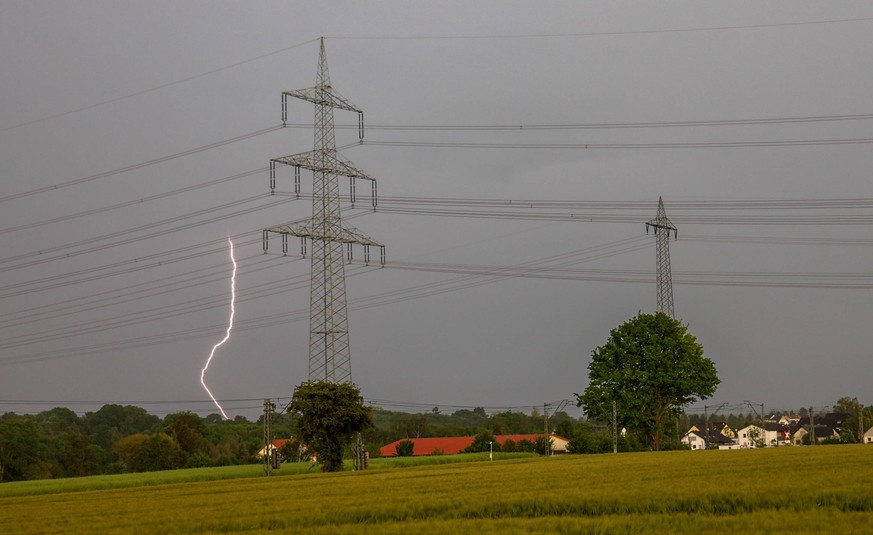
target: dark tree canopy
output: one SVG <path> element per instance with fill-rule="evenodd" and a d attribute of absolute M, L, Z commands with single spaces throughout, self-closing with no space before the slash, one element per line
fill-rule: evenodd
<path fill-rule="evenodd" d="M 577 393 L 577 405 L 582 407 L 588 417 L 602 421 L 612 421 L 613 400 L 615 402 L 618 426 L 641 432 L 655 450 L 659 450 L 662 436 L 668 422 L 677 415 L 684 406 L 713 395 L 719 382 L 714 363 L 703 355 L 703 348 L 687 330 L 687 326 L 663 313 L 639 314 L 612 331 L 606 344 L 593 350 L 589 367 L 589 385 L 581 395 Z"/>
<path fill-rule="evenodd" d="M 403 440 L 397 444 L 395 449 L 397 457 L 408 457 L 414 455 L 414 442 L 410 440 Z"/>
<path fill-rule="evenodd" d="M 351 443 L 356 434 L 365 430 L 373 425 L 372 412 L 370 407 L 366 407 L 358 388 L 351 384 L 320 381 L 302 383 L 295 388 L 288 410 L 296 419 L 297 434 L 300 441 L 306 444 L 307 450 L 316 454 L 323 471 L 328 472 L 342 470 L 343 448 Z"/>

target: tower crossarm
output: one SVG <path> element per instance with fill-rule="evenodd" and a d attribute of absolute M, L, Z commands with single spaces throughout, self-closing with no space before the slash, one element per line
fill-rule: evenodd
<path fill-rule="evenodd" d="M 666 216 L 666 214 L 662 198 L 659 198 L 658 210 L 655 218 L 645 223 L 647 233 L 649 228 L 653 228 L 656 235 L 659 230 L 666 230 L 669 237 L 671 230 L 676 238 L 678 230 Z"/>
<path fill-rule="evenodd" d="M 368 180 L 376 182 L 376 178 L 369 175 L 360 169 L 356 167 L 348 160 L 341 157 L 335 153 L 329 153 L 324 158 L 321 152 L 315 150 L 284 157 L 274 158 L 271 161 L 295 167 L 333 175 Z"/>
<path fill-rule="evenodd" d="M 384 245 L 376 241 L 355 227 L 346 224 L 325 226 L 323 222 L 311 219 L 277 226 L 265 229 L 265 232 L 277 233 L 320 241 L 362 245 L 367 246 L 384 247 Z"/>
<path fill-rule="evenodd" d="M 319 105 L 329 106 L 336 109 L 340 109 L 362 114 L 362 110 L 350 102 L 329 85 L 325 86 L 318 86 L 304 89 L 288 91 L 283 92 L 283 98 L 291 97 L 303 100 Z"/>

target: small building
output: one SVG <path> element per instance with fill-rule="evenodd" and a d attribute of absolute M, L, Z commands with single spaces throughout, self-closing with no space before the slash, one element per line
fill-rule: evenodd
<path fill-rule="evenodd" d="M 864 433 L 862 442 L 865 444 L 873 444 L 873 427 L 869 429 Z"/>

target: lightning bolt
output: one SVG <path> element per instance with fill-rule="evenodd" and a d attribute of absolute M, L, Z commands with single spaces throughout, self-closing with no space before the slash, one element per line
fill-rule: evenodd
<path fill-rule="evenodd" d="M 230 302 L 231 311 L 227 329 L 225 336 L 221 341 L 214 345 L 204 367 L 201 372 L 200 381 L 203 387 L 209 395 L 213 402 L 218 408 L 225 419 L 228 420 L 229 418 L 221 406 L 206 385 L 204 378 L 206 372 L 210 364 L 217 349 L 229 339 L 235 313 L 235 280 L 237 268 L 237 264 L 234 257 L 233 243 L 228 236 L 228 241 L 230 249 L 230 257 L 233 264 L 233 269 L 231 277 L 231 304 Z"/>

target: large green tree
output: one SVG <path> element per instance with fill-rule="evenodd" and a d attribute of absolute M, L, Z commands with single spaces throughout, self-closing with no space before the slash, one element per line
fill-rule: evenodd
<path fill-rule="evenodd" d="M 840 432 L 842 442 L 863 442 L 863 436 L 866 430 L 873 426 L 873 407 L 866 407 L 858 401 L 857 397 L 841 397 L 834 406 L 834 412 L 846 414 L 846 419 Z"/>
<path fill-rule="evenodd" d="M 365 405 L 359 390 L 355 385 L 346 383 L 333 383 L 324 381 L 302 383 L 295 388 L 288 411 L 296 420 L 297 438 L 306 445 L 308 451 L 316 454 L 324 472 L 341 471 L 342 467 L 343 449 L 351 443 L 356 434 L 365 430 L 373 425 L 372 409 Z"/>
<path fill-rule="evenodd" d="M 581 407 L 589 418 L 612 422 L 613 402 L 617 415 L 615 425 L 642 433 L 655 451 L 660 449 L 662 438 L 669 422 L 678 415 L 684 406 L 713 395 L 719 382 L 714 363 L 703 355 L 703 347 L 682 323 L 659 311 L 654 314 L 639 314 L 612 331 L 606 344 L 593 350 L 589 367 L 589 385 L 581 395 L 577 393 L 577 405 Z"/>
<path fill-rule="evenodd" d="M 40 429 L 36 419 L 30 416 L 22 416 L 11 413 L 7 413 L 0 416 L 0 482 L 38 478 L 43 476 L 43 469 L 40 465 L 40 461 L 44 456 L 46 446 L 42 443 Z"/>

